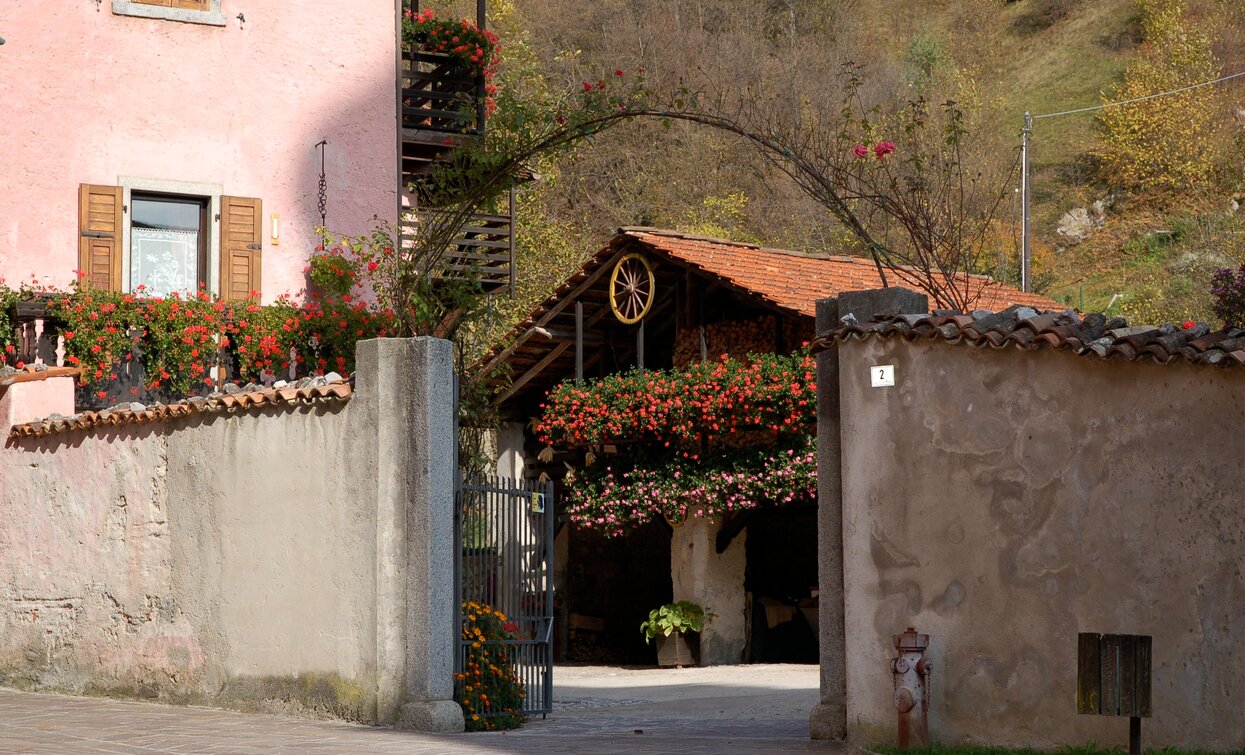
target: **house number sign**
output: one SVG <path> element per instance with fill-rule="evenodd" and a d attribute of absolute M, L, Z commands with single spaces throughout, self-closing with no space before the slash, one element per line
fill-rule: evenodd
<path fill-rule="evenodd" d="M 895 385 L 894 370 L 894 365 L 879 365 L 870 368 L 871 386 L 875 388 L 886 387 L 891 387 Z"/>

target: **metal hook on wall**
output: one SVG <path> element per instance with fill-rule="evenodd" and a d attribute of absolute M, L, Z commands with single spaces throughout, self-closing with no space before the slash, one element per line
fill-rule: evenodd
<path fill-rule="evenodd" d="M 327 143 L 327 139 L 323 139 L 314 146 L 320 150 L 321 160 L 321 169 L 319 177 L 318 192 L 318 208 L 321 218 L 321 227 L 327 227 L 326 218 L 327 194 L 327 187 L 325 167 L 325 154 Z"/>

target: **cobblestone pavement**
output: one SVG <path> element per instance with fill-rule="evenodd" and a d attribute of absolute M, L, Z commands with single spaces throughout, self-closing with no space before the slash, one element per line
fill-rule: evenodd
<path fill-rule="evenodd" d="M 448 735 L 429 735 L 329 721 L 237 713 L 208 709 L 0 690 L 0 753 L 447 753 L 620 753 L 723 753 L 847 752 L 842 744 L 807 740 L 807 715 L 817 698 L 815 666 L 749 666 L 670 670 L 633 670 L 599 667 L 560 667 L 555 671 L 555 713 L 513 732 Z"/>

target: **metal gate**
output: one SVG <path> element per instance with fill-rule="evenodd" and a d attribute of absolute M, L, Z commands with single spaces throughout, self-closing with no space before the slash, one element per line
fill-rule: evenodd
<path fill-rule="evenodd" d="M 552 711 L 553 549 L 555 511 L 552 484 L 493 476 L 459 479 L 454 521 L 456 542 L 462 546 L 454 575 L 458 598 L 458 643 L 454 667 L 459 680 L 470 661 L 472 650 L 481 646 L 477 640 L 465 636 L 471 603 L 499 612 L 505 616 L 505 639 L 487 639 L 483 644 L 499 651 L 494 657 L 505 659 L 508 670 L 526 689 L 521 713 L 545 715 Z M 503 713 L 488 703 L 481 712 L 484 717 Z"/>

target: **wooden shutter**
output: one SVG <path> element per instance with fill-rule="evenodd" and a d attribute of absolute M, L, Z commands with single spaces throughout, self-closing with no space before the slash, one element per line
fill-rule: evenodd
<path fill-rule="evenodd" d="M 191 10 L 206 11 L 210 10 L 209 0 L 171 0 L 170 7 Z"/>
<path fill-rule="evenodd" d="M 113 291 L 120 291 L 122 283 L 121 268 L 122 256 L 121 243 L 123 227 L 123 192 L 122 187 L 81 184 L 79 195 L 79 268 L 84 274 L 84 278 L 92 287 Z"/>
<path fill-rule="evenodd" d="M 250 297 L 252 291 L 257 292 L 261 291 L 262 255 L 262 204 L 261 199 L 221 196 L 221 236 L 220 253 L 221 259 L 220 298 L 227 301 L 241 301 Z"/>
<path fill-rule="evenodd" d="M 206 11 L 210 11 L 210 0 L 133 0 L 141 4 L 191 10 Z"/>

